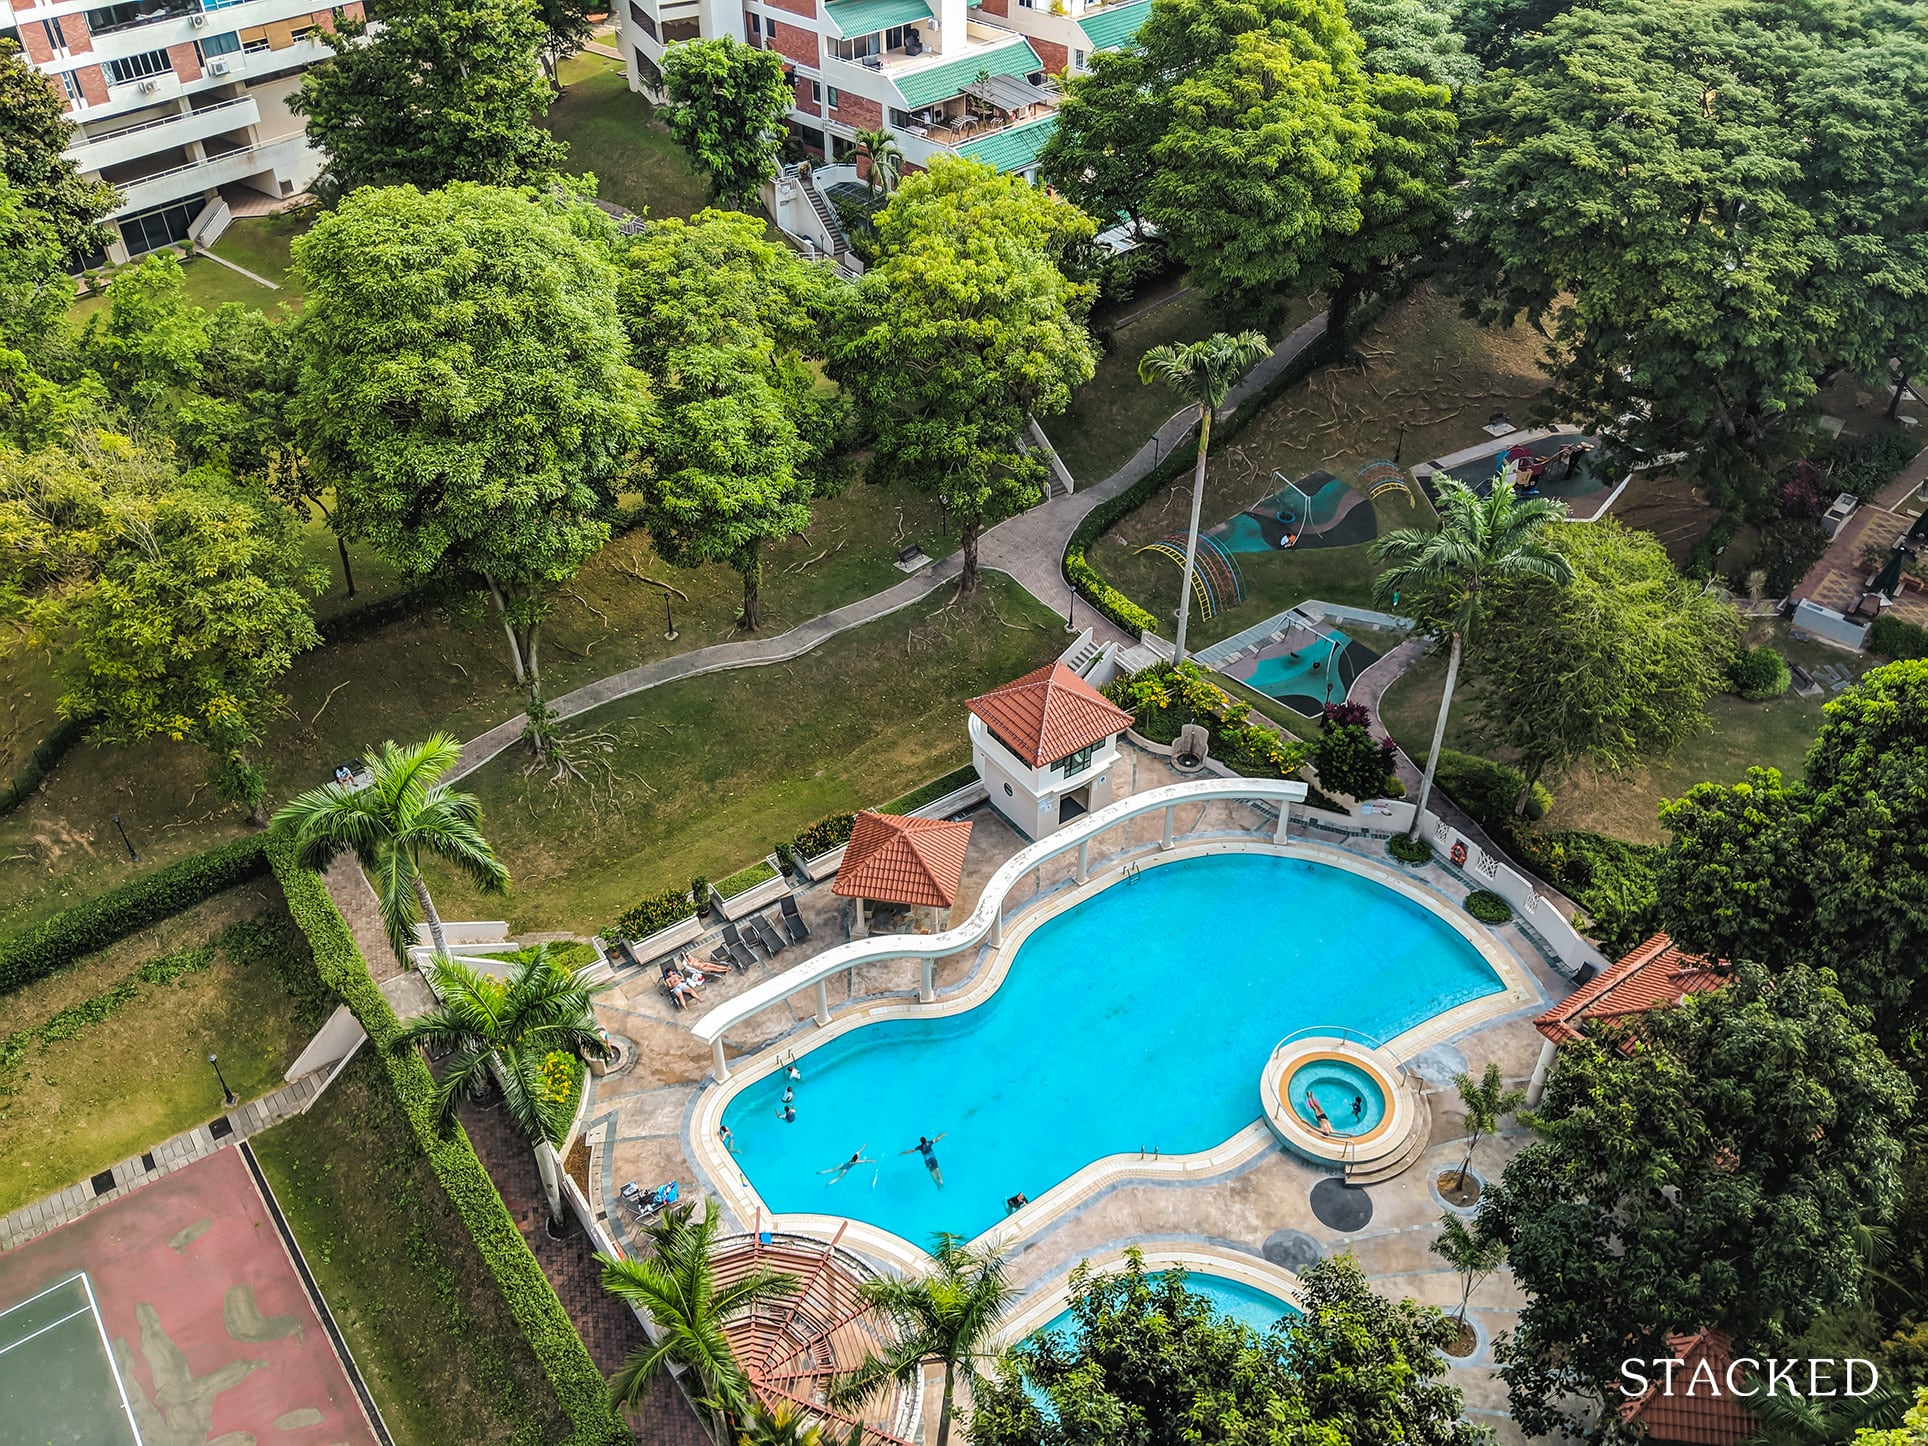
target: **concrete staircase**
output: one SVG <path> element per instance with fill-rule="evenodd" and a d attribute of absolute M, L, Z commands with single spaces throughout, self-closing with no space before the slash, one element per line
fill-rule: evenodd
<path fill-rule="evenodd" d="M 1414 1124 L 1397 1151 L 1365 1165 L 1348 1165 L 1345 1170 L 1346 1184 L 1353 1186 L 1366 1186 L 1390 1180 L 1412 1166 L 1424 1153 L 1429 1143 L 1432 1123 L 1432 1111 L 1422 1083 L 1416 1076 L 1408 1074 L 1404 1077 L 1405 1086 L 1411 1095 L 1414 1108 Z"/>
<path fill-rule="evenodd" d="M 830 241 L 833 258 L 840 262 L 851 253 L 847 235 L 834 209 L 817 187 L 814 176 L 800 172 L 798 178 L 802 191 L 822 225 Z"/>

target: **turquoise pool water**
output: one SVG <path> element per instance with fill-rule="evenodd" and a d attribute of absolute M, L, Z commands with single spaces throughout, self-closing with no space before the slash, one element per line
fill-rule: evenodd
<path fill-rule="evenodd" d="M 1240 1281 L 1200 1271 L 1187 1271 L 1185 1283 L 1187 1291 L 1208 1298 L 1219 1313 L 1229 1316 L 1261 1333 L 1268 1332 L 1282 1316 L 1300 1314 L 1291 1304 L 1268 1292 Z M 1040 1332 L 1070 1333 L 1076 1324 L 1072 1309 L 1068 1308 L 1041 1328 Z"/>
<path fill-rule="evenodd" d="M 1325 687 L 1327 670 L 1341 666 L 1347 646 L 1353 641 L 1344 632 L 1334 629 L 1322 638 L 1303 644 L 1296 657 L 1289 653 L 1256 658 L 1251 673 L 1243 678 L 1250 686 L 1270 696 L 1307 691 L 1317 692 Z M 1342 699 L 1352 680 L 1342 674 L 1334 674 L 1333 695 Z"/>
<path fill-rule="evenodd" d="M 781 1074 L 740 1090 L 725 1111 L 741 1168 L 773 1211 L 829 1213 L 865 1221 L 922 1245 L 940 1229 L 974 1237 L 1004 1217 L 1006 1199 L 1021 1191 L 1034 1200 L 1090 1162 L 1111 1154 L 1190 1153 L 1217 1146 L 1259 1117 L 1259 1075 L 1278 1040 L 1304 1026 L 1336 1026 L 1386 1040 L 1452 1007 L 1501 990 L 1503 984 L 1472 946 L 1427 909 L 1367 879 L 1304 859 L 1229 853 L 1165 864 L 1105 890 L 1039 926 L 1025 939 L 1002 985 L 986 1002 L 961 1015 L 892 1020 L 855 1029 L 800 1058 L 794 1123 L 780 1119 Z M 914 1150 L 920 1136 L 937 1136 L 941 1189 Z M 839 1179 L 833 1171 L 855 1152 L 866 1160 Z"/>
<path fill-rule="evenodd" d="M 1316 1129 L 1320 1126 L 1317 1114 L 1307 1102 L 1308 1093 L 1317 1100 L 1334 1135 L 1361 1135 L 1373 1130 L 1385 1118 L 1386 1102 L 1382 1088 L 1371 1074 L 1349 1061 L 1315 1060 L 1295 1068 L 1288 1086 L 1290 1103 L 1301 1120 Z"/>

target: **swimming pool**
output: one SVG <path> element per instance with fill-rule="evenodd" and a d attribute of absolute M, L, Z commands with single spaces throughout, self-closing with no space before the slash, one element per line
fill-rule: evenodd
<path fill-rule="evenodd" d="M 1349 1061 L 1318 1057 L 1296 1068 L 1286 1091 L 1293 1111 L 1307 1124 L 1318 1128 L 1321 1122 L 1306 1097 L 1316 1098 L 1332 1133 L 1343 1136 L 1364 1135 L 1376 1129 L 1385 1116 L 1387 1103 L 1383 1089 L 1374 1074 Z"/>
<path fill-rule="evenodd" d="M 1294 1306 L 1269 1292 L 1241 1281 L 1197 1270 L 1187 1270 L 1185 1286 L 1189 1292 L 1209 1299 L 1217 1311 L 1251 1327 L 1262 1334 L 1268 1332 L 1282 1316 L 1301 1314 Z M 1032 1334 L 1047 1332 L 1070 1334 L 1076 1324 L 1072 1308 L 1067 1308 Z M 1152 1272 L 1153 1278 L 1161 1278 L 1164 1272 Z"/>
<path fill-rule="evenodd" d="M 1116 1154 L 1198 1152 L 1221 1144 L 1258 1117 L 1252 1082 L 1281 1037 L 1303 1026 L 1328 1025 L 1387 1040 L 1457 1005 L 1498 992 L 1503 983 L 1472 945 L 1429 909 L 1380 884 L 1328 864 L 1270 854 L 1230 853 L 1168 862 L 1102 891 L 1042 923 L 1023 940 L 1001 986 L 983 1004 L 958 1015 L 893 1019 L 850 1030 L 800 1058 L 795 1122 L 780 1118 L 781 1075 L 743 1086 L 724 1109 L 741 1168 L 772 1211 L 834 1214 L 864 1221 L 921 1245 L 940 1229 L 973 1238 L 1003 1218 L 1006 1199 L 1020 1192 L 1034 1199 L 1093 1161 Z M 935 1147 L 942 1187 L 914 1151 L 919 1136 L 941 1136 Z M 833 1171 L 855 1152 L 865 1161 L 840 1178 Z"/>

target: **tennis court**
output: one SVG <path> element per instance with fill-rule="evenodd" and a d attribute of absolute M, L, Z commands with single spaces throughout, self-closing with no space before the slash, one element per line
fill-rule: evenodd
<path fill-rule="evenodd" d="M 0 1257 L 0 1442 L 48 1446 L 195 1446 L 208 1441 L 374 1446 L 375 1434 L 297 1275 L 264 1201 L 237 1150 L 223 1148 Z"/>
<path fill-rule="evenodd" d="M 90 1446 L 140 1446 L 140 1439 L 87 1275 L 79 1273 L 58 1280 L 0 1314 L 0 1417 L 9 1440 L 36 1443 L 86 1443 Z"/>

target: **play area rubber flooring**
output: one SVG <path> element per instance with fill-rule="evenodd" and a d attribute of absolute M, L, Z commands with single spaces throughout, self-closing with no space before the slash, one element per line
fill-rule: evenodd
<path fill-rule="evenodd" d="M 55 1446 L 373 1446 L 376 1438 L 296 1272 L 262 1197 L 237 1149 L 223 1149 L 0 1257 L 0 1441 Z"/>

